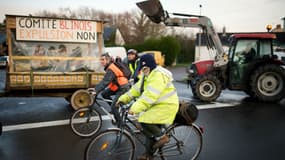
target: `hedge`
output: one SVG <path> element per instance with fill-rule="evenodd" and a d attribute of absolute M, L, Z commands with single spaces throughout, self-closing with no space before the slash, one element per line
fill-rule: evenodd
<path fill-rule="evenodd" d="M 167 66 L 171 66 L 174 62 L 177 56 L 180 52 L 181 48 L 179 41 L 175 38 L 170 36 L 167 36 L 156 39 L 158 38 L 151 38 L 147 40 L 142 44 L 132 45 L 126 45 L 125 47 L 127 50 L 131 48 L 135 49 L 139 52 L 150 50 L 157 50 L 163 52 L 161 53 L 165 55 L 165 65 Z"/>

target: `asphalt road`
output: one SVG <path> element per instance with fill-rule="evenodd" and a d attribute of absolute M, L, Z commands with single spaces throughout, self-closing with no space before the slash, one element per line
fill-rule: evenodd
<path fill-rule="evenodd" d="M 199 117 L 196 123 L 204 128 L 203 141 L 203 148 L 198 160 L 251 160 L 255 159 L 262 160 L 272 159 L 277 160 L 284 160 L 285 137 L 285 101 L 275 104 L 255 102 L 246 97 L 246 95 L 241 92 L 224 91 L 216 103 L 202 103 L 198 101 L 192 100 L 192 94 L 185 83 L 175 82 L 180 99 L 190 100 L 198 106 L 199 110 Z M 4 132 L 0 139 L 0 160 L 83 160 L 85 149 L 92 138 L 83 138 L 79 137 L 72 132 L 68 124 L 68 119 L 73 112 L 68 103 L 62 98 L 38 97 L 39 98 L 0 97 L 0 120 L 4 125 Z M 179 80 L 185 76 L 184 68 L 174 68 L 170 70 L 174 73 L 174 79 Z M 113 127 L 109 120 L 105 120 L 101 130 L 105 130 L 106 128 Z M 143 153 L 143 147 L 138 144 L 139 148 L 137 154 Z"/>

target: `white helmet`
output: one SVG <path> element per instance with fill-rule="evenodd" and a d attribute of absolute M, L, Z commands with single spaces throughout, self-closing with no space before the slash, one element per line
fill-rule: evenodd
<path fill-rule="evenodd" d="M 129 54 L 133 54 L 137 55 L 137 51 L 134 49 L 129 49 L 127 52 L 127 56 Z"/>

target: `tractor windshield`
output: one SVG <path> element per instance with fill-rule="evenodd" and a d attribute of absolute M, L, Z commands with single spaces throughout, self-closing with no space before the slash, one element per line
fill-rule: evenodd
<path fill-rule="evenodd" d="M 238 40 L 235 48 L 234 53 L 233 61 L 236 62 L 243 63 L 247 63 L 253 60 L 257 55 L 257 40 L 241 39 L 242 40 Z"/>

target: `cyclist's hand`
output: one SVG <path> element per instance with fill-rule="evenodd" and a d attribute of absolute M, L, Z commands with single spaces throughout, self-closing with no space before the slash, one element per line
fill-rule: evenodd
<path fill-rule="evenodd" d="M 129 82 L 132 86 L 134 83 L 134 79 L 132 77 L 129 81 Z"/>
<path fill-rule="evenodd" d="M 123 105 L 125 104 L 121 101 L 117 101 L 115 105 L 117 107 L 121 107 L 119 106 Z"/>
<path fill-rule="evenodd" d="M 130 109 L 128 113 L 130 115 L 134 115 L 134 111 L 133 113 Z"/>
<path fill-rule="evenodd" d="M 95 88 L 88 88 L 87 90 L 90 94 L 95 95 L 96 95 L 96 93 Z"/>
<path fill-rule="evenodd" d="M 87 91 L 90 92 L 95 92 L 95 88 L 88 88 Z"/>

